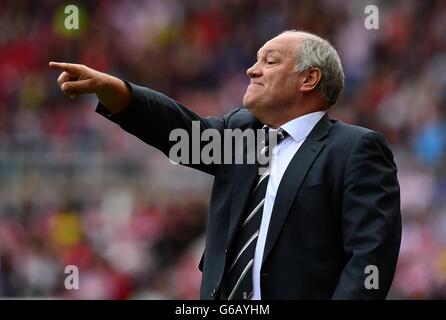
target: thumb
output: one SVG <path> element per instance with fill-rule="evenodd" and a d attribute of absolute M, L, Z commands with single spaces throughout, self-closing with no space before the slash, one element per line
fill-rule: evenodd
<path fill-rule="evenodd" d="M 95 82 L 91 79 L 87 79 L 83 80 L 65 82 L 61 88 L 64 93 L 69 96 L 72 95 L 76 95 L 88 93 L 94 93 L 95 91 L 95 86 L 94 88 Z"/>

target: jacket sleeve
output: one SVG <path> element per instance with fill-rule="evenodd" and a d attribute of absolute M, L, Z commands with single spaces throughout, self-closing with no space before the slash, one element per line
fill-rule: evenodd
<path fill-rule="evenodd" d="M 111 121 L 119 125 L 126 131 L 148 144 L 160 150 L 168 157 L 172 147 L 180 141 L 184 135 L 188 135 L 188 139 L 181 141 L 187 144 L 186 161 L 180 163 L 213 175 L 215 174 L 216 167 L 215 163 L 208 164 L 203 163 L 200 158 L 202 146 L 209 142 L 199 140 L 201 133 L 206 129 L 212 129 L 216 130 L 221 134 L 226 127 L 230 117 L 240 109 L 237 109 L 220 119 L 215 117 L 202 118 L 178 102 L 161 93 L 151 89 L 125 82 L 132 93 L 132 99 L 130 105 L 120 113 L 112 114 L 99 102 L 96 112 L 102 115 Z M 172 136 L 171 133 L 174 131 L 185 134 Z M 193 145 L 192 140 L 199 142 Z"/>
<path fill-rule="evenodd" d="M 391 152 L 382 136 L 375 132 L 368 132 L 360 139 L 349 158 L 344 177 L 344 188 L 342 210 L 342 228 L 344 249 L 349 258 L 348 262 L 342 273 L 332 298 L 337 299 L 385 299 L 392 283 L 398 257 L 401 239 L 400 191 L 397 176 L 397 169 Z"/>

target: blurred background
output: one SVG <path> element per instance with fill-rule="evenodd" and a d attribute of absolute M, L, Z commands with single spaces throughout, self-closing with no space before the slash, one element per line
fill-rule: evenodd
<path fill-rule="evenodd" d="M 339 51 L 346 76 L 345 92 L 330 112 L 332 117 L 379 131 L 385 135 L 394 153 L 399 170 L 402 197 L 403 239 L 397 271 L 389 299 L 446 299 L 446 1 L 366 1 L 322 0 L 316 1 L 228 0 L 72 1 L 42 1 L 2 0 L 0 12 L 0 298 L 26 297 L 80 299 L 198 299 L 201 274 L 197 267 L 202 252 L 212 177 L 170 163 L 160 152 L 144 144 L 94 112 L 97 101 L 94 95 L 71 100 L 62 95 L 56 83 L 58 73 L 47 68 L 49 60 L 81 63 L 141 85 L 149 86 L 182 102 L 202 116 L 222 115 L 240 105 L 249 79 L 244 71 L 255 62 L 256 52 L 263 43 L 286 29 L 301 28 L 328 38 Z M 64 30 L 64 7 L 73 3 L 80 8 L 80 30 Z M 379 8 L 379 30 L 366 30 L 364 7 L 373 3 Z M 79 290 L 65 290 L 66 265 L 77 265 L 80 275 Z"/>

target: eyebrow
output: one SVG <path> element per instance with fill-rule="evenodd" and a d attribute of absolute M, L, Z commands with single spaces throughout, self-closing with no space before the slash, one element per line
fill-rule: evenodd
<path fill-rule="evenodd" d="M 282 55 L 284 54 L 284 51 L 283 50 L 275 49 L 267 49 L 262 52 L 266 55 L 267 55 L 271 53 L 275 53 L 276 52 Z M 261 50 L 257 51 L 257 56 L 258 58 L 261 52 L 259 51 Z"/>

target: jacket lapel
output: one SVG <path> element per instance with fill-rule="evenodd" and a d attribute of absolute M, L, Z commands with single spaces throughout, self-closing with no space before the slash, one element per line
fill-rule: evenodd
<path fill-rule="evenodd" d="M 280 183 L 276 196 L 273 208 L 266 241 L 262 263 L 267 258 L 273 247 L 277 239 L 288 214 L 292 204 L 308 171 L 314 161 L 325 145 L 322 139 L 326 136 L 331 125 L 328 115 L 324 115 L 310 133 L 302 145 L 293 157 L 284 174 Z"/>

